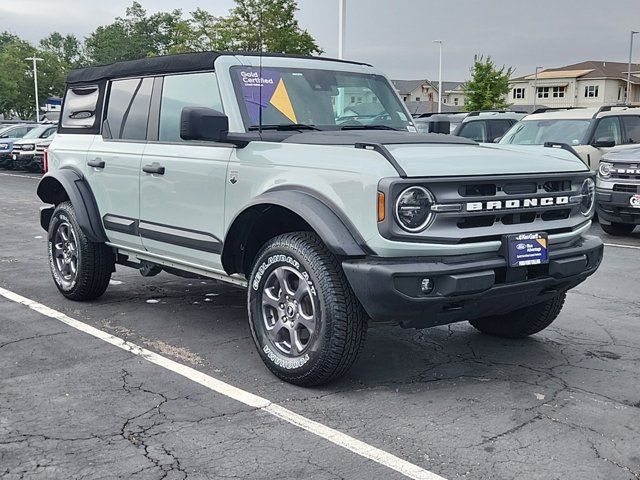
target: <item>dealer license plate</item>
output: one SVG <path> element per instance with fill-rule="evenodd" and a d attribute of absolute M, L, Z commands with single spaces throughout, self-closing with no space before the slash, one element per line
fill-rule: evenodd
<path fill-rule="evenodd" d="M 548 263 L 548 236 L 546 232 L 541 232 L 537 233 L 526 233 L 506 236 L 509 263 L 511 267 L 515 267 Z"/>

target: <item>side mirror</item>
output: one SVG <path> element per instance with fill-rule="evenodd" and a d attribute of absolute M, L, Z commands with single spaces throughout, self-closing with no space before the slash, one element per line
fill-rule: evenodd
<path fill-rule="evenodd" d="M 615 140 L 611 137 L 600 137 L 593 142 L 592 145 L 593 146 L 597 148 L 610 148 L 615 146 Z"/>
<path fill-rule="evenodd" d="M 428 124 L 428 133 L 450 134 L 450 122 L 446 116 L 440 115 L 435 115 L 430 118 Z"/>
<path fill-rule="evenodd" d="M 226 140 L 229 128 L 227 116 L 221 112 L 209 108 L 201 107 L 183 107 L 181 114 L 180 135 L 183 140 L 195 140 L 221 142 Z"/>

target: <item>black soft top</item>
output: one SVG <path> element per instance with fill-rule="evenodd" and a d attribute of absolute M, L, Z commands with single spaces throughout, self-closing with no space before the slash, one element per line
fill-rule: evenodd
<path fill-rule="evenodd" d="M 261 53 L 251 52 L 218 52 L 210 51 L 150 57 L 137 60 L 125 61 L 112 64 L 72 70 L 68 76 L 67 83 L 71 85 L 76 84 L 83 84 L 118 78 L 155 75 L 212 70 L 216 59 L 224 55 L 244 55 L 257 56 Z M 263 53 L 264 58 L 273 57 L 301 58 L 332 61 L 370 66 L 367 64 L 323 57 L 292 55 L 273 53 Z"/>

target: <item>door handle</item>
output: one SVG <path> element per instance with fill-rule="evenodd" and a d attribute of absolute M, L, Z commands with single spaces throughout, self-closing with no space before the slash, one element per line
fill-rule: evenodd
<path fill-rule="evenodd" d="M 105 168 L 105 161 L 104 161 L 100 158 L 94 158 L 96 159 L 89 160 L 87 163 L 88 166 L 96 168 L 101 168 L 99 169 Z"/>
<path fill-rule="evenodd" d="M 165 173 L 165 167 L 156 162 L 153 163 L 149 165 L 144 165 L 142 169 L 145 173 L 155 174 L 162 175 Z"/>

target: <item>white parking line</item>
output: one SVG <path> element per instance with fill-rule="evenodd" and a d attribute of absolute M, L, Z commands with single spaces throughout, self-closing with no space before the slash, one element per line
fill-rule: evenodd
<path fill-rule="evenodd" d="M 633 249 L 640 250 L 640 246 L 636 246 L 621 244 L 616 244 L 604 243 L 605 247 L 606 246 L 621 248 Z"/>
<path fill-rule="evenodd" d="M 24 175 L 5 173 L 0 173 L 0 176 L 6 176 L 24 178 L 26 178 L 38 180 L 42 177 L 29 175 Z"/>
<path fill-rule="evenodd" d="M 339 431 L 307 418 L 266 399 L 236 387 L 184 365 L 70 317 L 49 307 L 0 287 L 0 295 L 8 300 L 21 304 L 41 314 L 64 323 L 69 326 L 143 358 L 150 362 L 176 373 L 209 389 L 251 407 L 264 411 L 313 434 L 325 439 L 334 444 L 391 469 L 411 479 L 424 480 L 446 480 L 440 476 Z"/>

